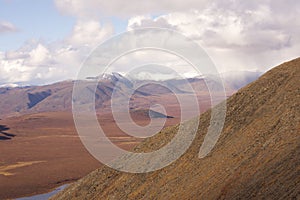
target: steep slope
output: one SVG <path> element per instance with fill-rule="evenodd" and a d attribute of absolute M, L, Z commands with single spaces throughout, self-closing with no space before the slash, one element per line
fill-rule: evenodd
<path fill-rule="evenodd" d="M 143 174 L 137 174 L 121 173 L 105 166 L 93 172 L 86 177 L 68 187 L 65 191 L 58 194 L 52 199 L 298 199 L 300 195 L 300 100 L 300 58 L 283 64 L 268 72 L 256 81 L 248 85 L 239 91 L 227 101 L 227 113 L 226 120 L 221 137 L 212 152 L 206 158 L 198 159 L 198 153 L 209 124 L 210 116 L 210 110 L 200 116 L 200 123 L 197 135 L 193 143 L 187 152 L 175 162 L 165 168 L 154 172 Z M 176 131 L 177 126 L 166 130 L 148 139 L 137 147 L 134 151 L 148 151 L 157 149 L 166 143 Z"/>
<path fill-rule="evenodd" d="M 33 107 L 42 101 L 46 98 L 51 95 L 51 90 L 49 90 L 47 91 L 39 92 L 35 93 L 31 94 L 33 93 L 28 93 L 28 95 L 29 103 L 27 104 L 29 109 Z"/>

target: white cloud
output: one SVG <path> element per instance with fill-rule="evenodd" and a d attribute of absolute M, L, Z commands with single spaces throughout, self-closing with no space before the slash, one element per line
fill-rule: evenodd
<path fill-rule="evenodd" d="M 135 16 L 129 19 L 128 22 L 128 28 L 130 28 L 138 26 L 142 26 L 142 22 L 143 23 L 147 20 L 151 21 L 151 22 L 153 21 L 150 15 L 137 15 L 139 16 Z"/>
<path fill-rule="evenodd" d="M 0 62 L 1 66 L 0 71 L 1 76 L 0 79 L 0 84 L 3 83 L 8 83 L 25 82 L 31 79 L 32 78 L 31 73 L 31 72 L 35 70 L 34 68 L 27 66 L 26 66 L 23 64 L 24 60 L 20 59 L 17 59 L 13 60 L 1 60 Z"/>
<path fill-rule="evenodd" d="M 274 1 L 264 0 L 260 1 L 224 0 L 209 1 L 205 0 L 175 0 L 171 1 L 163 0 L 144 1 L 138 0 L 113 0 L 109 1 L 99 0 L 84 1 L 80 0 L 55 0 L 55 4 L 61 13 L 75 16 L 77 21 L 70 33 L 62 40 L 48 44 L 40 41 L 29 41 L 16 51 L 0 52 L 0 84 L 13 83 L 22 83 L 42 84 L 71 78 L 75 78 L 81 63 L 94 47 L 113 34 L 113 26 L 109 24 L 104 24 L 100 22 L 103 16 L 123 17 L 128 18 L 128 30 L 143 27 L 161 27 L 174 29 L 193 39 L 205 49 L 221 71 L 244 70 L 265 70 L 282 62 L 299 56 L 300 48 L 300 9 L 300 0 L 280 0 Z M 139 64 L 146 62 L 150 63 L 152 58 L 170 65 L 181 63 L 166 55 L 149 53 L 148 55 L 139 53 L 119 60 L 116 64 L 124 68 L 132 63 Z M 12 23 L 0 21 L 0 33 L 16 31 L 16 27 Z"/>
<path fill-rule="evenodd" d="M 16 32 L 18 30 L 11 22 L 0 20 L 0 34 L 3 33 Z"/>
<path fill-rule="evenodd" d="M 263 71 L 280 63 L 299 56 L 300 48 L 300 28 L 300 21 L 298 20 L 300 16 L 300 2 L 292 0 L 288 1 L 262 1 L 255 3 L 240 1 L 235 1 L 231 3 L 220 0 L 212 3 L 202 10 L 192 10 L 185 12 L 174 12 L 153 18 L 140 16 L 130 18 L 127 29 L 131 29 L 152 26 L 170 28 L 174 29 L 193 39 L 206 50 L 221 71 L 242 70 L 259 70 Z"/>
<path fill-rule="evenodd" d="M 162 17 L 158 17 L 153 19 L 150 15 L 145 16 L 141 15 L 137 15 L 139 16 L 135 16 L 129 19 L 128 22 L 127 30 L 132 30 L 136 28 L 145 27 L 157 27 L 174 29 L 177 28 L 172 26 L 174 25 Z"/>
<path fill-rule="evenodd" d="M 4 84 L 0 85 L 0 89 L 2 87 L 18 87 L 20 85 L 16 84 L 11 83 L 13 84 L 8 83 L 10 84 Z"/>
<path fill-rule="evenodd" d="M 6 53 L 1 53 L 2 55 L 0 58 L 0 84 L 17 83 L 22 85 L 35 84 L 44 84 L 67 79 L 75 77 L 76 73 L 79 68 L 80 64 L 84 58 L 84 52 L 71 48 L 66 47 L 62 44 L 54 47 L 48 46 L 39 42 L 32 43 L 30 49 L 27 44 L 25 52 L 23 46 L 20 49 Z"/>
<path fill-rule="evenodd" d="M 113 28 L 111 25 L 107 24 L 106 26 L 102 26 L 99 22 L 100 21 L 92 20 L 79 20 L 75 25 L 73 29 L 72 33 L 69 38 L 68 37 L 66 41 L 70 44 L 74 45 L 75 46 L 94 46 L 98 44 L 105 39 L 113 34 Z"/>
<path fill-rule="evenodd" d="M 41 64 L 42 63 L 47 63 L 48 60 L 52 58 L 51 57 L 49 50 L 46 47 L 41 44 L 38 44 L 36 48 L 32 49 L 28 54 L 29 55 L 29 59 L 27 61 L 28 64 L 31 65 L 35 65 L 37 66 Z"/>
<path fill-rule="evenodd" d="M 17 50 L 4 52 L 0 52 L 0 83 L 1 85 L 9 83 L 17 83 L 22 85 L 35 84 L 44 84 L 69 79 L 75 79 L 80 66 L 83 61 L 93 48 L 104 40 L 113 33 L 113 27 L 110 25 L 101 26 L 100 22 L 93 20 L 78 20 L 73 29 L 68 36 L 66 36 L 64 40 L 54 42 L 49 44 L 34 40 L 30 40 Z"/>
<path fill-rule="evenodd" d="M 76 16 L 80 18 L 93 18 L 106 15 L 111 15 L 115 16 L 124 17 L 139 15 L 152 14 L 157 14 L 178 11 L 185 11 L 191 9 L 197 9 L 201 10 L 206 4 L 209 0 L 185 0 L 184 2 L 181 0 L 171 0 L 173 1 L 165 0 L 153 0 L 149 1 L 143 0 L 126 0 L 128 1 L 120 0 L 109 0 L 111 1 L 103 0 L 91 0 L 87 1 L 77 0 L 54 0 L 57 7 L 62 13 Z"/>

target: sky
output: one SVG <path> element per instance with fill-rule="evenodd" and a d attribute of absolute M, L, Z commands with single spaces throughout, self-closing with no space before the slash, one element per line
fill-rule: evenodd
<path fill-rule="evenodd" d="M 117 34 L 139 28 L 150 27 L 168 28 L 179 32 L 197 43 L 205 50 L 220 72 L 241 71 L 266 71 L 283 62 L 299 57 L 300 47 L 300 0 L 255 0 L 251 1 L 235 0 L 217 0 L 213 1 L 203 0 L 147 0 L 90 0 L 86 1 L 78 0 L 0 0 L 0 85 L 41 85 L 69 79 L 75 79 L 82 63 L 98 45 Z M 152 54 L 141 56 L 137 54 L 138 58 L 148 60 L 155 55 Z M 133 65 L 133 59 L 125 59 L 123 66 Z M 167 58 L 168 56 L 157 55 L 157 57 Z"/>

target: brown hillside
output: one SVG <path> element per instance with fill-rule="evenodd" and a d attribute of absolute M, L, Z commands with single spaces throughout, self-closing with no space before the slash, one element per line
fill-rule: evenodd
<path fill-rule="evenodd" d="M 119 172 L 104 166 L 77 182 L 73 184 L 52 199 L 192 199 L 300 199 L 300 193 L 300 80 L 300 57 L 298 59 L 285 63 L 273 69 L 254 82 L 240 90 L 227 101 L 227 113 L 226 120 L 221 137 L 212 152 L 206 158 L 198 159 L 198 153 L 209 124 L 210 116 L 210 110 L 201 115 L 198 133 L 191 147 L 182 157 L 167 167 L 157 171 L 145 174 L 132 174 Z M 147 140 L 135 149 L 138 151 L 149 151 L 157 148 L 167 141 L 175 131 L 176 127 L 172 127 Z"/>

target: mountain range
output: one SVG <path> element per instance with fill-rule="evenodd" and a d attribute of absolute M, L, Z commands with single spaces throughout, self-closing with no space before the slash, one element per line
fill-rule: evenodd
<path fill-rule="evenodd" d="M 191 84 L 191 85 L 198 95 L 208 98 L 209 96 L 209 92 L 206 85 L 206 82 L 215 83 L 213 77 L 201 77 L 189 78 L 184 80 L 178 79 L 174 79 L 158 81 L 140 80 L 130 80 L 118 73 L 114 73 L 101 76 L 97 88 L 95 95 L 96 109 L 106 113 L 108 108 L 109 110 L 111 96 L 113 91 L 119 96 L 124 96 L 124 93 L 133 87 L 133 82 L 143 86 L 137 89 L 133 96 L 135 100 L 131 102 L 131 108 L 134 109 L 149 107 L 150 104 L 165 102 L 164 96 L 168 95 L 173 92 L 176 94 L 186 94 L 190 93 L 187 84 Z M 19 116 L 24 114 L 44 112 L 71 111 L 72 105 L 72 93 L 74 81 L 64 81 L 48 85 L 40 86 L 12 87 L 4 87 L 0 88 L 0 96 L 1 100 L 0 105 L 0 118 L 3 118 L 13 116 Z M 224 82 L 227 95 L 229 96 L 246 84 L 258 78 L 261 73 L 247 72 L 223 73 Z M 94 82 L 95 77 L 87 77 L 87 80 L 82 84 L 89 89 Z"/>

